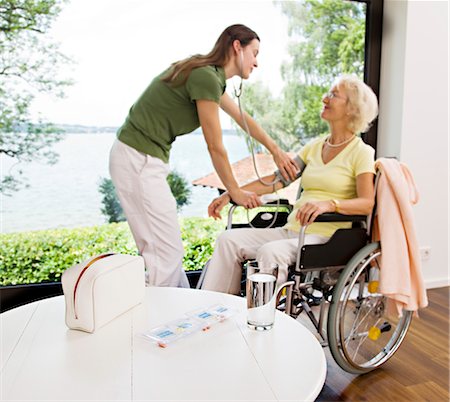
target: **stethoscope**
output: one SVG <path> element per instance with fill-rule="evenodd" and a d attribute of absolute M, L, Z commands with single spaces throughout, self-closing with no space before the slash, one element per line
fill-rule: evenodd
<path fill-rule="evenodd" d="M 268 182 L 264 181 L 258 171 L 256 160 L 254 147 L 253 138 L 250 134 L 250 132 L 245 114 L 243 110 L 242 105 L 241 96 L 243 92 L 243 53 L 241 49 L 240 54 L 240 82 L 237 88 L 233 80 L 234 92 L 234 96 L 237 98 L 240 115 L 244 126 L 244 130 L 248 137 L 248 141 L 253 164 L 254 170 L 258 179 L 263 185 L 268 186 L 272 186 L 275 191 L 275 184 L 281 180 L 277 177 L 272 182 Z M 271 228 L 275 223 L 277 219 L 280 204 L 280 200 L 281 199 L 277 198 L 276 209 L 273 216 L 271 223 L 265 228 Z M 253 227 L 249 215 L 249 211 L 247 208 L 247 219 L 250 227 Z"/>
<path fill-rule="evenodd" d="M 244 126 L 244 130 L 248 136 L 248 140 L 250 151 L 252 157 L 252 161 L 255 172 L 258 179 L 263 185 L 268 186 L 273 186 L 281 180 L 276 177 L 274 181 L 268 182 L 264 181 L 258 171 L 256 160 L 254 147 L 253 138 L 250 134 L 250 132 L 245 114 L 243 110 L 242 105 L 241 96 L 243 92 L 243 53 L 240 49 L 240 66 L 239 64 L 240 72 L 240 82 L 237 88 L 233 81 L 234 91 L 234 96 L 237 98 L 240 115 Z"/>

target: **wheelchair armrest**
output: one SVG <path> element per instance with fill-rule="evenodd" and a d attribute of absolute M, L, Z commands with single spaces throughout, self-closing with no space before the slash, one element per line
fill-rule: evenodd
<path fill-rule="evenodd" d="M 276 200 L 268 202 L 263 203 L 261 206 L 269 206 L 286 205 L 290 205 L 290 204 L 289 200 L 285 199 L 278 199 L 280 200 Z M 238 206 L 232 199 L 229 203 L 235 206 Z"/>
<path fill-rule="evenodd" d="M 326 213 L 319 215 L 315 220 L 315 222 L 360 222 L 368 220 L 366 215 L 347 215 L 336 213 Z"/>
<path fill-rule="evenodd" d="M 280 199 L 276 200 L 263 203 L 262 207 L 263 206 L 268 205 L 268 206 L 272 206 L 283 205 L 283 206 L 290 205 L 290 204 L 289 200 L 285 199 Z"/>
<path fill-rule="evenodd" d="M 267 228 L 272 227 L 280 227 L 285 225 L 288 217 L 292 210 L 292 206 L 286 198 L 273 201 L 269 200 L 263 204 L 259 206 L 262 210 L 256 209 L 256 213 L 248 223 L 242 224 L 233 224 L 233 213 L 238 206 L 235 202 L 230 202 L 231 206 L 228 213 L 227 229 L 242 227 Z"/>

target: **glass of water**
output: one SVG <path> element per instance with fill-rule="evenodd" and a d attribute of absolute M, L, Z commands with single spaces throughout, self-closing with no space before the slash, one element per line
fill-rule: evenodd
<path fill-rule="evenodd" d="M 256 261 L 250 261 L 246 263 L 247 276 L 246 285 L 247 307 L 247 324 L 251 329 L 263 331 L 271 329 L 274 323 L 277 293 L 276 288 L 278 273 L 278 265 L 274 263 L 261 265 Z"/>

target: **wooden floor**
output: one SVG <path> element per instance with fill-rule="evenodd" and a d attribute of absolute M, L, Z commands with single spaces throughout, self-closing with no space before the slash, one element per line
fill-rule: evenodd
<path fill-rule="evenodd" d="M 382 367 L 365 375 L 359 376 L 352 375 L 345 372 L 337 366 L 330 354 L 328 348 L 325 349 L 328 369 L 326 381 L 317 401 L 329 402 L 334 401 L 397 402 L 446 402 L 450 401 L 449 392 L 449 287 L 428 290 L 429 305 L 426 309 L 420 310 L 420 318 L 413 318 L 411 326 L 405 339 L 400 348 L 392 358 Z"/>

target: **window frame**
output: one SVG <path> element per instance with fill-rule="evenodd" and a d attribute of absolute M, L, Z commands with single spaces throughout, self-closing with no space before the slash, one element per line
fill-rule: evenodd
<path fill-rule="evenodd" d="M 382 33 L 383 17 L 383 6 L 384 0 L 349 0 L 352 1 L 366 4 L 366 19 L 365 42 L 364 67 L 364 82 L 368 84 L 373 90 L 379 99 L 380 80 L 381 60 Z M 372 146 L 375 150 L 375 156 L 377 152 L 378 118 L 367 132 L 362 134 L 362 139 L 368 144 Z"/>

